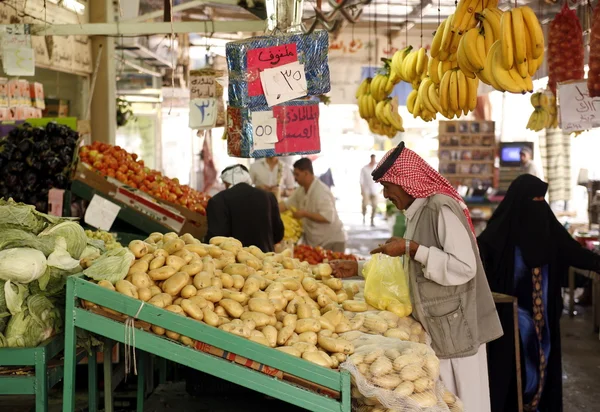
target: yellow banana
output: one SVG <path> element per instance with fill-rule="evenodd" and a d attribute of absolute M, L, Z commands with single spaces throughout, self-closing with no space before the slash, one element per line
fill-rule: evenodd
<path fill-rule="evenodd" d="M 440 101 L 437 90 L 436 89 L 435 84 L 431 83 L 427 92 L 429 101 L 435 110 L 435 112 L 441 113 L 443 112 L 443 108 L 441 106 Z"/>
<path fill-rule="evenodd" d="M 414 51 L 415 52 L 411 52 L 408 62 L 408 66 L 407 75 L 412 83 L 417 77 L 417 66 L 418 52 Z"/>
<path fill-rule="evenodd" d="M 430 52 L 431 57 L 433 58 L 437 58 L 440 52 L 441 45 L 445 27 L 447 20 L 444 20 L 439 26 L 436 30 L 432 41 Z"/>
<path fill-rule="evenodd" d="M 413 115 L 414 118 L 416 118 L 421 115 L 422 107 L 421 100 L 420 102 L 420 97 L 417 92 L 417 97 L 414 104 Z"/>
<path fill-rule="evenodd" d="M 365 101 L 364 99 L 368 96 L 362 95 L 360 97 L 359 95 L 358 102 L 359 116 L 364 119 L 366 119 L 366 112 L 364 108 L 365 108 Z"/>
<path fill-rule="evenodd" d="M 388 100 L 384 108 L 384 115 L 386 119 L 393 128 L 398 131 L 404 131 L 403 126 L 403 120 L 396 110 L 393 110 L 392 102 Z"/>
<path fill-rule="evenodd" d="M 462 109 L 468 108 L 468 88 L 467 79 L 461 70 L 456 71 L 458 92 L 458 105 L 459 109 L 464 110 Z"/>
<path fill-rule="evenodd" d="M 459 22 L 455 16 L 454 24 L 453 25 L 455 29 L 454 31 L 460 34 L 464 33 L 471 28 L 476 26 L 477 22 L 475 15 L 476 11 L 481 11 L 482 1 L 480 0 L 466 0 L 467 5 L 465 10 L 464 8 L 464 15 L 462 15 Z"/>
<path fill-rule="evenodd" d="M 514 48 L 514 54 L 515 64 L 523 64 L 526 60 L 526 44 L 525 39 L 526 35 L 524 22 L 522 13 L 520 8 L 514 8 L 510 11 L 511 13 L 511 22 L 513 34 Z"/>
<path fill-rule="evenodd" d="M 385 95 L 387 96 L 392 92 L 394 87 L 396 83 L 392 82 L 389 77 L 390 76 L 386 76 L 386 79 L 384 83 L 383 90 Z"/>
<path fill-rule="evenodd" d="M 450 52 L 449 51 L 450 44 L 452 40 L 452 28 L 454 16 L 452 13 L 447 19 L 444 29 L 440 51 Z M 444 60 L 441 58 L 440 56 L 440 60 Z M 462 0 L 465 1 L 467 0 Z"/>
<path fill-rule="evenodd" d="M 525 25 L 526 26 L 531 37 L 532 49 L 532 54 L 533 58 L 537 59 L 544 54 L 544 37 L 542 28 L 537 17 L 534 12 L 529 6 L 524 6 L 520 7 L 523 17 Z"/>
<path fill-rule="evenodd" d="M 459 108 L 458 95 L 458 87 L 457 70 L 450 70 L 451 75 L 449 85 L 449 89 L 448 93 L 449 97 L 449 105 L 450 109 L 456 112 Z"/>
<path fill-rule="evenodd" d="M 482 24 L 484 32 L 484 37 L 486 56 L 491 46 L 496 39 L 495 39 L 492 28 L 488 20 L 486 19 L 482 19 Z"/>
<path fill-rule="evenodd" d="M 367 115 L 370 119 L 371 118 L 375 117 L 375 112 L 376 102 L 373 96 L 369 95 L 368 97 L 367 95 Z"/>
<path fill-rule="evenodd" d="M 460 69 L 467 77 L 472 78 L 476 77 L 474 69 L 468 61 L 463 48 L 464 43 L 464 39 L 463 39 L 460 46 L 457 54 L 458 58 L 458 65 Z"/>
<path fill-rule="evenodd" d="M 479 33 L 477 27 L 468 31 L 464 36 L 464 42 L 463 46 L 468 61 L 475 70 L 473 71 L 476 73 L 484 69 L 484 65 L 483 58 L 486 56 L 480 56 L 478 48 L 478 39 Z"/>
<path fill-rule="evenodd" d="M 527 66 L 532 60 L 536 60 L 533 57 L 532 42 L 531 37 L 528 31 L 527 26 L 525 26 L 525 34 L 524 32 L 526 55 L 526 60 Z"/>
<path fill-rule="evenodd" d="M 386 100 L 381 100 L 383 101 L 378 102 L 376 108 L 376 118 L 383 124 L 389 126 L 390 124 L 387 119 L 386 119 L 383 111 L 386 104 Z"/>
<path fill-rule="evenodd" d="M 500 39 L 493 44 L 491 49 L 487 56 L 485 65 L 483 73 L 485 74 L 479 80 L 486 80 L 490 82 L 487 83 L 499 91 L 506 91 L 496 80 L 492 71 L 492 69 L 495 64 L 495 51 L 501 48 L 501 44 Z"/>
<path fill-rule="evenodd" d="M 433 83 L 438 84 L 439 84 L 441 79 L 440 80 L 438 70 L 439 60 L 436 58 L 430 58 L 428 64 L 428 69 L 427 71 Z"/>
<path fill-rule="evenodd" d="M 539 92 L 536 93 L 533 93 L 530 97 L 530 101 L 532 105 L 534 108 L 542 106 L 540 104 L 541 93 Z"/>
<path fill-rule="evenodd" d="M 526 88 L 526 91 L 531 92 L 533 92 L 534 87 L 533 85 L 533 81 L 532 77 L 527 74 L 523 79 L 524 79 Z"/>
<path fill-rule="evenodd" d="M 378 83 L 379 83 L 381 79 L 379 76 L 380 75 L 375 75 L 371 82 L 370 83 L 370 94 L 374 96 L 372 97 L 376 97 L 376 95 L 378 92 L 379 88 Z"/>
<path fill-rule="evenodd" d="M 437 112 L 435 108 L 432 104 L 429 99 L 428 93 L 430 85 L 432 84 L 431 80 L 428 78 L 424 80 L 423 80 L 420 85 L 418 91 L 419 97 L 420 95 L 420 100 L 424 106 L 427 110 L 433 113 Z"/>
<path fill-rule="evenodd" d="M 359 97 L 365 94 L 370 84 L 371 78 L 365 78 L 361 83 L 359 87 L 356 92 L 355 96 L 358 100 L 359 98 Z"/>
<path fill-rule="evenodd" d="M 516 79 L 511 76 L 510 69 L 508 70 L 504 69 L 503 64 L 503 56 L 502 49 L 498 47 L 494 48 L 493 45 L 492 50 L 494 54 L 493 57 L 493 62 L 491 68 L 493 77 L 498 84 L 503 90 L 508 91 L 512 93 L 522 93 L 523 89 L 520 85 L 516 83 Z M 520 77 L 517 72 L 517 76 Z"/>
<path fill-rule="evenodd" d="M 423 73 L 427 67 L 428 59 L 427 53 L 425 48 L 420 48 L 418 52 L 416 67 L 416 71 L 419 75 Z"/>
<path fill-rule="evenodd" d="M 528 64 L 525 60 L 525 62 L 519 63 L 516 64 L 516 68 L 519 74 L 522 78 L 529 76 L 528 72 L 529 68 Z"/>
<path fill-rule="evenodd" d="M 482 16 L 484 21 L 488 23 L 491 29 L 491 33 L 493 34 L 493 41 L 499 40 L 501 35 L 501 21 L 502 11 L 498 14 L 495 13 L 495 11 L 500 9 L 493 9 L 487 8 L 482 11 Z"/>
<path fill-rule="evenodd" d="M 457 32 L 452 34 L 452 40 L 450 44 L 449 51 L 450 53 L 449 60 L 453 60 L 451 58 L 452 54 L 455 54 L 458 49 L 459 43 L 463 36 L 463 33 L 459 33 Z"/>
<path fill-rule="evenodd" d="M 521 76 L 518 71 L 516 67 L 513 67 L 512 69 L 508 71 L 510 76 L 513 80 L 519 87 L 520 89 L 520 93 L 524 94 L 528 91 L 528 87 L 526 81 Z"/>
<path fill-rule="evenodd" d="M 454 20 L 452 23 L 451 28 L 452 32 L 458 32 L 464 16 L 467 14 L 467 9 L 472 0 L 460 0 L 457 5 L 455 11 L 454 16 Z"/>
<path fill-rule="evenodd" d="M 413 114 L 415 104 L 418 94 L 417 90 L 412 90 L 407 97 L 407 101 L 406 103 L 408 112 L 412 114 Z"/>
<path fill-rule="evenodd" d="M 513 66 L 514 62 L 514 42 L 512 28 L 512 13 L 507 12 L 502 15 L 501 24 L 501 34 L 500 38 L 501 46 L 501 63 L 505 70 L 509 70 Z"/>
<path fill-rule="evenodd" d="M 475 79 L 467 79 L 468 87 L 468 111 L 474 111 L 477 105 L 477 100 L 479 81 L 476 77 Z"/>

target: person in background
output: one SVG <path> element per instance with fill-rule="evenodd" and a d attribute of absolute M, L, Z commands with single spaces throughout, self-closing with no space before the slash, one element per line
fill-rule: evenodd
<path fill-rule="evenodd" d="M 330 190 L 322 181 L 315 177 L 311 160 L 307 158 L 303 158 L 294 163 L 293 175 L 299 186 L 285 203 L 280 203 L 280 208 L 282 212 L 290 208 L 294 209 L 293 214 L 295 218 L 303 220 L 305 242 L 311 246 L 319 246 L 337 252 L 344 252 L 346 239 L 343 225 L 337 213 L 334 197 Z"/>
<path fill-rule="evenodd" d="M 518 297 L 518 321 L 521 346 L 522 388 L 525 411 L 563 412 L 560 318 L 563 310 L 561 285 L 565 280 L 569 266 L 596 271 L 600 271 L 600 256 L 582 247 L 559 222 L 544 199 L 549 184 L 529 174 L 518 176 L 510 186 L 505 197 L 493 214 L 486 228 L 478 238 L 479 249 L 491 291 Z M 517 410 L 516 374 L 513 317 L 512 305 L 499 305 L 498 310 L 505 335 L 488 345 L 489 374 L 492 406 L 493 412 L 511 412 Z"/>
<path fill-rule="evenodd" d="M 523 174 L 529 174 L 540 178 L 542 177 L 532 159 L 533 157 L 533 152 L 529 147 L 525 146 L 520 151 L 521 170 Z"/>
<path fill-rule="evenodd" d="M 280 215 L 277 201 L 274 195 L 251 186 L 252 181 L 247 168 L 239 164 L 225 168 L 221 174 L 221 178 L 225 185 L 226 190 L 219 193 L 210 199 L 206 208 L 208 225 L 206 242 L 215 236 L 235 237 L 246 247 L 253 245 L 258 247 L 264 252 L 274 252 L 274 245 L 283 240 L 284 228 Z"/>
<path fill-rule="evenodd" d="M 294 180 L 290 169 L 281 161 L 276 157 L 268 157 L 263 159 L 257 160 L 250 166 L 250 175 L 254 184 L 257 188 L 265 190 L 274 194 L 279 201 L 282 197 L 288 197 L 292 192 L 294 188 Z"/>
<path fill-rule="evenodd" d="M 360 183 L 362 199 L 362 206 L 363 224 L 365 224 L 367 210 L 367 206 L 371 204 L 371 226 L 374 227 L 374 219 L 377 208 L 378 200 L 378 194 L 381 189 L 371 177 L 371 175 L 376 165 L 376 157 L 373 153 L 370 158 L 370 163 L 363 167 L 360 174 Z"/>
<path fill-rule="evenodd" d="M 431 346 L 440 360 L 440 376 L 444 386 L 463 401 L 465 411 L 490 412 L 490 402 L 485 344 L 501 336 L 502 330 L 479 255 L 474 231 L 469 212 L 461 197 L 445 178 L 428 165 L 423 159 L 400 143 L 398 147 L 389 151 L 372 173 L 372 179 L 384 186 L 383 195 L 406 215 L 406 229 L 404 238 L 393 238 L 371 252 L 408 258 L 408 273 L 413 315 L 423 326 L 433 340 Z M 359 269 L 356 262 L 353 274 L 348 261 L 332 263 L 335 276 L 345 277 L 355 274 Z"/>

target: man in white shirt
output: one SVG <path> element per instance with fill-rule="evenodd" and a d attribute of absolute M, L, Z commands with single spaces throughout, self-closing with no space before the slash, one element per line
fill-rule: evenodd
<path fill-rule="evenodd" d="M 344 252 L 346 239 L 343 225 L 339 218 L 336 208 L 335 199 L 328 187 L 314 175 L 311 159 L 303 158 L 294 163 L 294 179 L 300 186 L 285 203 L 280 203 L 280 208 L 282 212 L 290 208 L 295 208 L 294 217 L 303 221 L 305 243 L 311 246 L 319 246 L 337 252 Z"/>
<path fill-rule="evenodd" d="M 529 147 L 525 146 L 521 149 L 520 153 L 521 169 L 524 174 L 530 174 L 537 177 L 541 179 L 542 177 L 532 159 L 533 155 L 532 151 Z"/>
<path fill-rule="evenodd" d="M 273 193 L 279 200 L 290 195 L 294 188 L 294 180 L 290 169 L 281 161 L 276 157 L 269 157 L 264 159 L 257 160 L 250 166 L 250 175 L 256 187 Z"/>
<path fill-rule="evenodd" d="M 372 153 L 370 163 L 363 167 L 360 174 L 360 181 L 362 200 L 362 206 L 363 224 L 365 224 L 367 210 L 367 206 L 371 204 L 371 226 L 374 227 L 374 219 L 377 208 L 378 200 L 378 195 L 380 188 L 378 184 L 370 177 L 376 165 L 376 156 Z"/>

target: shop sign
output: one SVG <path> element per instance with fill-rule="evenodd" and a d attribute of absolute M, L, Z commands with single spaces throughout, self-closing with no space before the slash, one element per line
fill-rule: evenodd
<path fill-rule="evenodd" d="M 596 127 L 600 127 L 600 98 L 594 98 L 589 96 L 587 84 L 587 80 L 583 80 L 557 84 L 558 91 L 560 111 L 561 129 L 565 132 L 570 132 L 588 130 Z"/>

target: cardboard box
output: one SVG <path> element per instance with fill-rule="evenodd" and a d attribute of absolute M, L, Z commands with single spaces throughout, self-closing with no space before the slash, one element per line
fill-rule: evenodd
<path fill-rule="evenodd" d="M 69 117 L 69 101 L 61 99 L 46 99 L 45 104 L 45 108 L 43 111 L 43 117 Z"/>
<path fill-rule="evenodd" d="M 30 83 L 30 96 L 33 107 L 40 109 L 45 109 L 44 90 L 43 84 L 38 82 L 33 82 L 35 83 Z"/>
<path fill-rule="evenodd" d="M 16 107 L 20 105 L 21 99 L 19 83 L 17 79 L 12 79 L 8 81 L 8 107 Z"/>
<path fill-rule="evenodd" d="M 9 106 L 9 96 L 8 79 L 6 78 L 0 78 L 0 107 L 4 108 Z"/>
<path fill-rule="evenodd" d="M 32 105 L 30 95 L 30 86 L 29 81 L 21 79 L 19 80 L 20 106 L 30 107 Z"/>
<path fill-rule="evenodd" d="M 89 165 L 79 162 L 72 180 L 78 180 L 103 194 L 108 198 L 128 207 L 154 220 L 165 227 L 165 231 L 173 231 L 179 234 L 189 233 L 199 240 L 203 239 L 207 230 L 206 216 L 197 213 L 178 205 L 159 200 L 148 194 L 137 189 L 131 188 L 112 178 L 106 178 L 93 170 Z"/>

